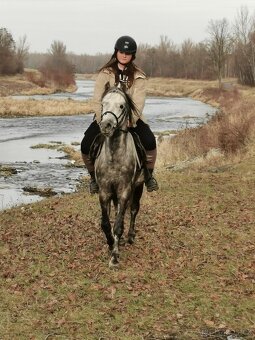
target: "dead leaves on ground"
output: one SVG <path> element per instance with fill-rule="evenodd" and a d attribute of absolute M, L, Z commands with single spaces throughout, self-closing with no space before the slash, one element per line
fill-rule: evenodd
<path fill-rule="evenodd" d="M 162 336 L 170 333 L 178 339 L 198 339 L 204 326 L 222 331 L 253 331 L 254 327 L 252 308 L 254 295 L 254 198 L 251 186 L 239 187 L 235 178 L 228 182 L 226 174 L 192 175 L 193 174 L 164 174 L 165 189 L 151 196 L 145 193 L 137 221 L 137 233 L 134 245 L 124 244 L 121 248 L 121 267 L 119 271 L 108 270 L 109 253 L 99 223 L 100 213 L 97 198 L 82 193 L 56 198 L 4 212 L 1 216 L 0 264 L 1 268 L 1 295 L 4 307 L 0 313 L 3 326 L 11 316 L 22 325 L 20 329 L 11 321 L 3 334 L 23 332 L 28 338 L 33 336 L 42 337 L 55 332 L 71 337 L 82 338 L 105 337 L 109 339 L 122 338 L 123 334 L 128 338 Z"/>

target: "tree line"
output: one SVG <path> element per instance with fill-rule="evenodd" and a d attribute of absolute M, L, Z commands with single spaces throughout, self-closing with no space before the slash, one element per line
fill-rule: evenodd
<path fill-rule="evenodd" d="M 222 78 L 229 77 L 236 77 L 241 84 L 255 86 L 255 14 L 251 15 L 246 7 L 241 7 L 237 14 L 234 23 L 231 24 L 224 18 L 220 20 L 212 20 L 208 23 L 207 32 L 208 36 L 203 42 L 195 43 L 190 39 L 186 39 L 182 44 L 178 45 L 166 36 L 161 36 L 159 44 L 152 46 L 148 44 L 139 44 L 136 59 L 137 65 L 143 69 L 148 76 L 153 77 L 168 77 L 192 79 L 208 79 L 206 80 L 218 79 L 220 87 Z M 25 67 L 38 69 L 43 72 L 45 78 L 53 77 L 53 81 L 72 82 L 74 73 L 93 73 L 97 72 L 99 68 L 109 60 L 112 54 L 101 54 L 93 55 L 85 54 L 79 55 L 72 53 L 67 53 L 65 45 L 61 42 L 54 41 L 51 46 L 50 50 L 46 53 L 29 53 L 25 38 L 18 43 L 15 48 L 15 43 L 6 29 L 0 29 L 0 73 L 17 72 L 21 72 Z M 64 72 L 64 78 L 60 78 Z M 5 39 L 1 38 L 5 35 Z"/>

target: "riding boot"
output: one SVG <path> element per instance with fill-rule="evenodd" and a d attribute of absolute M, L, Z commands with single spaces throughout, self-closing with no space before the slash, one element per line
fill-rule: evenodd
<path fill-rule="evenodd" d="M 95 171 L 92 171 L 89 173 L 91 178 L 90 181 L 89 186 L 90 192 L 91 194 L 95 194 L 99 192 L 99 187 L 96 181 L 95 175 Z"/>
<path fill-rule="evenodd" d="M 157 191 L 159 188 L 157 181 L 153 175 L 153 170 L 155 169 L 146 169 L 148 168 L 144 169 L 145 183 L 146 187 L 148 192 Z"/>
<path fill-rule="evenodd" d="M 90 193 L 93 194 L 98 193 L 99 189 L 98 185 L 95 178 L 95 171 L 93 162 L 90 160 L 89 155 L 87 155 L 82 153 L 82 157 L 86 167 L 90 175 L 91 179 L 90 178 L 89 189 Z"/>
<path fill-rule="evenodd" d="M 156 161 L 157 150 L 155 149 L 151 150 L 146 150 L 146 163 L 144 169 L 145 184 L 148 192 L 155 191 L 159 189 L 158 184 L 154 176 L 153 175 L 154 166 Z"/>

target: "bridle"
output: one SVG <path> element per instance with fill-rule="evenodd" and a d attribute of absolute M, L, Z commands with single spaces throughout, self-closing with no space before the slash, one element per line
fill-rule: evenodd
<path fill-rule="evenodd" d="M 118 118 L 115 113 L 111 111 L 106 111 L 101 114 L 101 122 L 105 115 L 110 114 L 115 118 L 116 122 L 116 127 L 115 125 L 114 130 L 118 130 L 122 132 L 128 132 L 128 130 L 125 130 L 121 129 L 121 125 L 124 121 L 127 116 L 128 112 L 126 105 L 125 105 L 122 110 L 122 111 Z"/>

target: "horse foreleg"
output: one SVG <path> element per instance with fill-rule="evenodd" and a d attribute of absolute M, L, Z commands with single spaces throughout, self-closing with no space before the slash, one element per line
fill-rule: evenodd
<path fill-rule="evenodd" d="M 124 219 L 127 203 L 126 199 L 125 201 L 120 204 L 119 207 L 116 217 L 116 218 L 113 230 L 113 235 L 114 241 L 113 248 L 110 261 L 109 264 L 110 267 L 114 267 L 118 266 L 119 262 L 119 243 L 124 230 Z"/>
<path fill-rule="evenodd" d="M 111 227 L 109 215 L 109 210 L 110 200 L 105 200 L 101 198 L 100 197 L 101 213 L 102 211 L 101 222 L 101 227 L 106 237 L 108 246 L 111 251 L 113 248 L 114 241 L 111 229 Z"/>
<path fill-rule="evenodd" d="M 132 244 L 134 243 L 135 235 L 135 223 L 136 217 L 139 211 L 140 207 L 140 201 L 143 191 L 143 184 L 142 184 L 137 187 L 136 187 L 131 201 L 130 210 L 130 215 L 131 213 L 130 220 L 130 225 L 128 235 L 128 241 L 131 245 Z"/>

